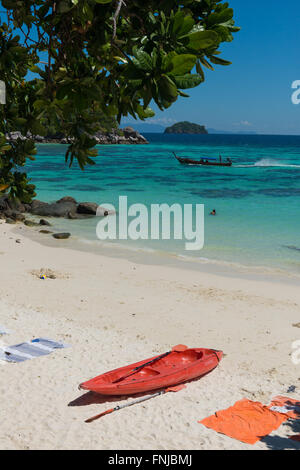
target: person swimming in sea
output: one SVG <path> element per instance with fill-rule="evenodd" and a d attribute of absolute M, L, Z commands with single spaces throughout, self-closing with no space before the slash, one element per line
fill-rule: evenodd
<path fill-rule="evenodd" d="M 217 210 L 213 209 L 210 214 L 211 215 L 215 216 L 216 215 L 216 211 Z"/>

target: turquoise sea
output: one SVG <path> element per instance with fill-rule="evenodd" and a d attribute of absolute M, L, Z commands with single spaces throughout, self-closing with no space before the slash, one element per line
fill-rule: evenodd
<path fill-rule="evenodd" d="M 300 274 L 300 136 L 213 135 L 201 136 L 145 134 L 150 145 L 118 145 L 100 146 L 96 166 L 86 168 L 83 173 L 76 165 L 69 170 L 64 161 L 65 145 L 39 145 L 36 162 L 28 164 L 27 171 L 37 187 L 38 198 L 47 201 L 54 201 L 66 195 L 74 196 L 78 201 L 94 201 L 100 204 L 111 203 L 117 208 L 119 195 L 128 196 L 128 203 L 143 203 L 148 206 L 155 203 L 205 204 L 205 247 L 200 251 L 185 251 L 184 243 L 179 240 L 103 242 L 97 240 L 95 230 L 97 219 L 81 221 L 59 220 L 55 222 L 57 228 L 71 231 L 76 238 L 98 250 L 113 247 L 117 250 L 119 245 L 128 250 L 128 258 L 133 250 L 155 251 L 161 254 L 200 262 L 235 263 L 240 265 L 283 270 L 290 273 Z M 234 163 L 232 168 L 208 168 L 180 165 L 171 154 L 173 150 L 179 155 L 195 158 L 208 157 L 231 157 Z M 208 216 L 211 209 L 216 209 L 217 217 Z"/>

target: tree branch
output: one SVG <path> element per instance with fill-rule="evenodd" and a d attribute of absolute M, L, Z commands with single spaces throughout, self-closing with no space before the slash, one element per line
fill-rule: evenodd
<path fill-rule="evenodd" d="M 114 23 L 113 32 L 113 41 L 116 37 L 117 23 L 118 17 L 119 17 L 122 6 L 122 5 L 126 6 L 124 0 L 119 0 L 116 11 L 115 12 L 113 19 L 113 25 Z"/>

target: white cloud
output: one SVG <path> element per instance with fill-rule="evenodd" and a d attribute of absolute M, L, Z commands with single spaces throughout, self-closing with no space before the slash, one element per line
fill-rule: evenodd
<path fill-rule="evenodd" d="M 122 119 L 122 124 L 133 123 L 140 123 L 151 124 L 155 125 L 156 124 L 166 125 L 171 124 L 175 122 L 177 122 L 178 121 L 172 118 L 162 117 L 164 118 L 153 118 L 147 119 L 144 121 L 137 121 L 133 119 L 129 118 L 130 119 L 126 118 L 123 121 Z"/>
<path fill-rule="evenodd" d="M 239 127 L 251 127 L 253 124 L 246 120 L 243 120 L 237 123 L 235 123 L 232 125 Z"/>

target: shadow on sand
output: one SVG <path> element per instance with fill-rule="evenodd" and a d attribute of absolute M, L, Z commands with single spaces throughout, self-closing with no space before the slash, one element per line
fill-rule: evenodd
<path fill-rule="evenodd" d="M 88 392 L 72 401 L 67 405 L 72 407 L 79 406 L 86 406 L 96 404 L 113 403 L 122 401 L 131 398 L 135 399 L 140 397 L 153 394 L 157 392 L 157 390 L 153 391 L 150 391 L 146 393 L 142 393 L 133 395 L 114 396 L 108 395 L 101 395 L 94 392 Z"/>
<path fill-rule="evenodd" d="M 287 437 L 281 437 L 276 435 L 274 436 L 267 436 L 262 439 L 261 442 L 264 442 L 269 450 L 300 450 L 300 442 L 295 441 Z M 296 420 L 290 420 L 283 424 L 286 429 L 289 437 L 296 434 L 300 434 L 300 419 Z"/>

